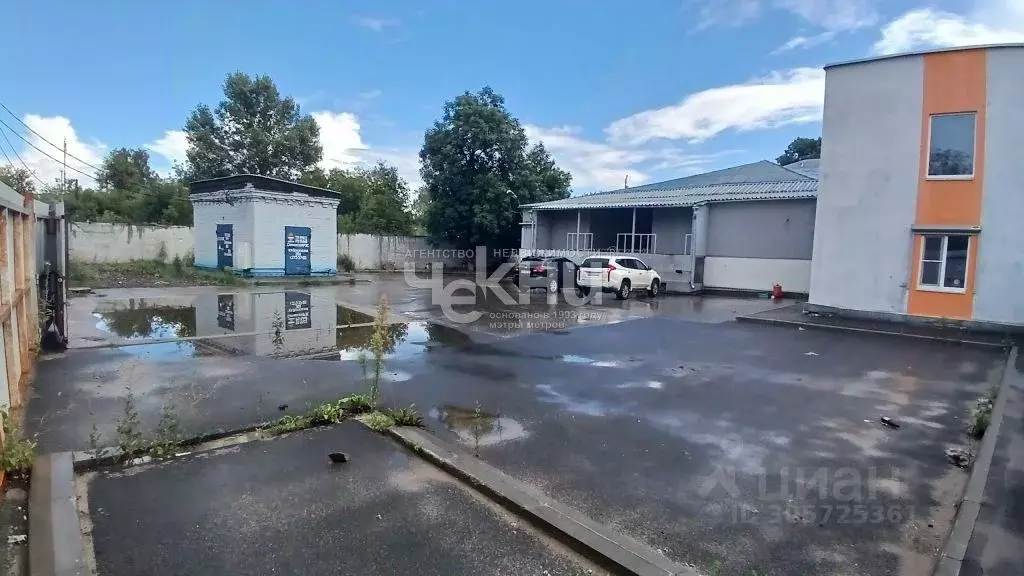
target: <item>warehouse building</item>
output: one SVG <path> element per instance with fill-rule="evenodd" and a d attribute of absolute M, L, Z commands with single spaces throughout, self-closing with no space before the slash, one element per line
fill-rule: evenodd
<path fill-rule="evenodd" d="M 826 66 L 823 143 L 808 310 L 900 320 L 945 319 L 970 324 L 1024 325 L 1024 164 L 1020 157 L 1024 146 L 1024 45 L 1003 45 L 912 53 Z"/>
<path fill-rule="evenodd" d="M 228 269 L 246 276 L 321 275 L 335 275 L 337 267 L 337 209 L 340 199 L 336 192 L 269 177 L 253 175 L 236 175 L 199 181 L 190 184 L 190 196 L 194 211 L 193 230 L 196 267 L 211 269 Z"/>
<path fill-rule="evenodd" d="M 658 183 L 523 206 L 521 245 L 522 253 L 564 254 L 578 262 L 595 252 L 637 256 L 658 271 L 670 292 L 690 292 L 708 289 L 766 292 L 778 282 L 786 292 L 807 294 L 809 288 L 817 190 L 816 163 L 810 160 L 795 168 L 782 167 L 767 160 Z"/>

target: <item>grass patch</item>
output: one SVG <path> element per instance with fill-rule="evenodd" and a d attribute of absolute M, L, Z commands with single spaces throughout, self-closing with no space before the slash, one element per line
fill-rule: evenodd
<path fill-rule="evenodd" d="M 20 425 L 16 421 L 10 414 L 8 410 L 0 410 L 4 435 L 3 447 L 0 451 L 0 468 L 7 473 L 20 475 L 29 471 L 34 463 L 36 452 L 36 442 L 30 439 L 24 438 Z"/>
<path fill-rule="evenodd" d="M 972 410 L 967 422 L 967 434 L 971 439 L 979 440 L 983 437 L 991 421 L 991 415 L 994 404 L 994 393 L 990 391 L 989 395 L 984 396 L 978 399 L 975 406 Z"/>
<path fill-rule="evenodd" d="M 384 431 L 396 425 L 394 418 L 385 413 L 380 411 L 375 411 L 368 414 L 364 422 L 372 429 L 379 432 Z"/>
<path fill-rule="evenodd" d="M 72 261 L 69 266 L 69 283 L 73 286 L 85 286 L 96 288 L 132 287 L 155 286 L 158 282 L 170 285 L 238 285 L 243 282 L 237 277 L 229 272 L 200 270 L 194 268 L 190 257 L 182 258 L 175 256 L 170 262 L 155 260 L 134 260 L 126 262 L 94 262 Z"/>
<path fill-rule="evenodd" d="M 374 406 L 372 399 L 369 394 L 361 393 L 349 395 L 339 400 L 339 405 L 347 412 L 353 414 L 360 414 L 373 410 Z"/>

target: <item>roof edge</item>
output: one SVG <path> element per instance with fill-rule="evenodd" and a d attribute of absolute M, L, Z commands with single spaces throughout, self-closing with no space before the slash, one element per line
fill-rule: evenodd
<path fill-rule="evenodd" d="M 313 196 L 340 198 L 340 193 L 332 190 L 303 184 L 297 182 L 269 176 L 245 173 L 194 181 L 189 183 L 190 194 L 194 193 L 213 192 L 218 191 L 216 184 L 223 182 L 245 182 L 252 183 L 257 189 L 256 182 L 263 181 L 274 184 L 275 188 L 268 188 L 267 191 L 294 193 L 303 193 Z"/>
<path fill-rule="evenodd" d="M 881 55 L 841 61 L 825 65 L 823 68 L 827 70 L 834 68 L 847 66 L 908 57 L 921 56 L 931 54 L 972 50 L 987 49 L 1014 48 L 1024 48 L 1024 43 L 997 43 L 993 44 L 984 44 L 954 47 L 936 48 L 923 50 Z"/>

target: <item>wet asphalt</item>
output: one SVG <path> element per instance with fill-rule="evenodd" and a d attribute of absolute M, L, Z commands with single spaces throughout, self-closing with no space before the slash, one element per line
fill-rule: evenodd
<path fill-rule="evenodd" d="M 220 576 L 227 574 L 394 574 L 441 575 L 463 574 L 504 576 L 512 574 L 561 575 L 604 574 L 601 570 L 544 536 L 380 435 L 353 421 L 328 429 L 313 430 L 181 458 L 155 465 L 101 471 L 87 478 L 96 564 L 101 575 L 118 576 L 145 574 Z M 328 464 L 327 452 L 345 450 L 351 459 L 343 465 Z"/>
<path fill-rule="evenodd" d="M 720 321 L 694 322 L 661 313 L 506 338 L 472 330 L 460 337 L 432 324 L 409 324 L 387 363 L 381 397 L 386 405 L 414 405 L 428 416 L 428 427 L 444 439 L 464 444 L 486 461 L 590 515 L 648 543 L 679 562 L 693 562 L 710 574 L 927 574 L 949 528 L 967 475 L 944 461 L 945 446 L 964 443 L 963 423 L 970 405 L 999 375 L 1005 358 L 999 352 L 896 338 L 809 331 Z M 40 363 L 29 414 L 43 450 L 85 448 L 93 422 L 109 444 L 130 381 L 144 424 L 153 427 L 164 404 L 174 405 L 186 430 L 193 433 L 247 425 L 365 388 L 357 362 L 182 354 L 159 344 L 108 349 L 71 351 Z M 877 421 L 884 414 L 902 423 L 899 429 L 886 428 Z M 243 479 L 244 471 L 226 468 L 223 477 Z"/>

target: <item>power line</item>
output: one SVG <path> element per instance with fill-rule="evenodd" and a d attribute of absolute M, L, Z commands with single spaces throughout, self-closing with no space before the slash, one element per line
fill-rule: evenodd
<path fill-rule="evenodd" d="M 39 182 L 42 187 L 47 185 L 37 176 L 33 170 L 31 170 L 12 144 L 7 136 L 6 132 L 2 129 L 0 129 L 0 134 L 7 143 L 7 144 L 24 167 L 26 171 L 30 174 Z M 4 156 L 13 167 L 13 164 L 4 150 Z M 39 192 L 43 192 L 41 188 Z"/>
<path fill-rule="evenodd" d="M 0 119 L 0 125 L 5 127 L 27 144 L 52 160 L 63 166 L 91 179 L 95 180 L 97 179 L 95 175 L 89 174 L 71 166 L 59 160 L 37 146 L 23 136 L 12 128 L 4 121 Z"/>
<path fill-rule="evenodd" d="M 54 144 L 33 129 L 16 115 L 1 102 L 0 106 L 5 110 L 20 123 L 33 134 L 35 135 L 51 146 L 58 150 L 62 150 L 62 148 Z M 97 171 L 102 171 L 101 169 L 67 152 L 67 156 L 68 156 Z"/>

